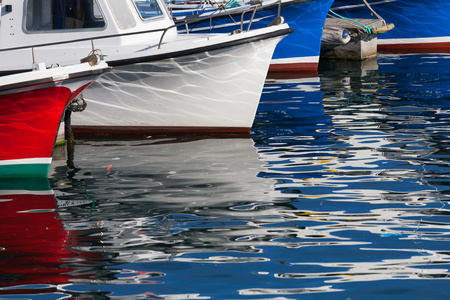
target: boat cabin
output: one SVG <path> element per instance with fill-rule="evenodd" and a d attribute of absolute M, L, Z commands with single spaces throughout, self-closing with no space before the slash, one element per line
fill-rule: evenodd
<path fill-rule="evenodd" d="M 138 51 L 143 48 L 159 42 L 163 29 L 173 25 L 173 21 L 164 3 L 160 0 L 25 0 L 21 1 L 5 0 L 1 4 L 0 35 L 0 70 L 10 69 L 15 63 L 30 67 L 33 62 L 42 59 L 47 63 L 64 63 L 66 62 L 49 61 L 47 56 L 39 57 L 43 49 L 50 48 L 46 45 L 64 42 L 79 42 L 72 44 L 62 44 L 54 46 L 64 53 L 67 58 L 78 55 L 78 50 L 82 48 L 86 49 L 99 48 L 106 56 L 123 52 Z M 172 28 L 164 36 L 169 39 L 176 34 L 176 28 Z M 85 51 L 82 55 L 86 56 L 90 52 Z"/>

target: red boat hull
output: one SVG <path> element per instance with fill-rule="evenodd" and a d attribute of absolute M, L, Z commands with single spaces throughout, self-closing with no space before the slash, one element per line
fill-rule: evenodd
<path fill-rule="evenodd" d="M 66 107 L 70 102 L 76 96 L 90 84 L 86 84 L 73 93 L 70 88 L 63 86 L 58 86 L 53 84 L 39 87 L 28 88 L 26 91 L 16 92 L 0 95 L 0 145 L 3 145 L 0 149 L 0 177 L 43 177 L 47 176 L 51 161 L 52 152 L 62 116 Z"/>

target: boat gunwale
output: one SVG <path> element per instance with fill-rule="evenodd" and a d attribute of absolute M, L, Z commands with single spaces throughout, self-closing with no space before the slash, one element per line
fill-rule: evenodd
<path fill-rule="evenodd" d="M 196 54 L 203 52 L 212 51 L 220 49 L 227 48 L 240 45 L 258 41 L 260 40 L 264 40 L 284 35 L 287 35 L 295 31 L 289 27 L 266 33 L 258 34 L 247 37 L 236 39 L 235 40 L 216 43 L 209 45 L 201 45 L 197 47 L 193 48 L 185 49 L 177 51 L 169 52 L 158 54 L 142 55 L 142 56 L 125 59 L 115 60 L 108 60 L 108 65 L 112 66 L 112 67 L 153 61 L 162 60 L 164 59 L 181 57 Z"/>
<path fill-rule="evenodd" d="M 91 68 L 91 69 L 74 72 L 68 72 L 62 74 L 68 74 L 68 77 L 56 81 L 54 76 L 62 75 L 60 74 L 50 74 L 46 77 L 39 78 L 35 79 L 25 80 L 19 82 L 2 85 L 0 83 L 0 93 L 5 94 L 3 93 L 15 89 L 22 88 L 26 90 L 33 86 L 48 84 L 70 80 L 80 78 L 103 74 L 112 70 L 112 68 L 108 66 L 97 68 Z M 14 72 L 21 75 L 20 72 Z M 33 71 L 36 72 L 41 72 L 39 71 Z M 71 67 L 70 65 L 66 67 Z M 51 70 L 50 68 L 46 70 Z"/>

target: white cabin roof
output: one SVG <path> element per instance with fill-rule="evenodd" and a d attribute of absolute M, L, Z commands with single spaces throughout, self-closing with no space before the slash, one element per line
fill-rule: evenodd
<path fill-rule="evenodd" d="M 67 41 L 77 39 L 101 37 L 168 27 L 174 24 L 164 3 L 159 0 L 68 0 L 61 1 L 53 0 L 4 0 L 1 4 L 0 35 L 0 49 Z"/>

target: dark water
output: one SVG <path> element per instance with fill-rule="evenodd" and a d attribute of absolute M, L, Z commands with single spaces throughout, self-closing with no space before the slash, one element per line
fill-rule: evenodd
<path fill-rule="evenodd" d="M 72 160 L 67 164 L 64 156 L 55 159 L 49 189 L 45 182 L 30 182 L 29 193 L 23 193 L 25 183 L 4 183 L 0 206 L 3 215 L 0 228 L 0 298 L 46 299 L 446 299 L 450 294 L 450 225 L 449 195 L 450 55 L 423 55 L 419 56 L 379 56 L 378 60 L 361 63 L 322 63 L 318 78 L 267 79 L 251 138 L 207 139 L 148 138 L 141 140 L 98 141 L 78 140 Z"/>

